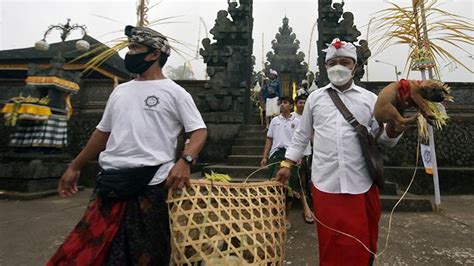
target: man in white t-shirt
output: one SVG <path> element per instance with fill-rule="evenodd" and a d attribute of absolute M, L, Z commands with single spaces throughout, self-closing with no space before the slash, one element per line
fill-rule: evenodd
<path fill-rule="evenodd" d="M 291 113 L 294 105 L 293 99 L 285 96 L 280 98 L 280 114 L 271 120 L 267 134 L 267 136 L 261 163 L 261 167 L 269 166 L 269 177 L 274 177 L 278 169 L 277 165 L 275 163 L 285 159 L 284 157 L 286 150 L 290 145 L 293 134 L 299 123 L 299 119 L 295 115 Z M 299 190 L 298 172 L 294 170 L 288 183 L 288 196 L 291 198 L 297 196 L 294 192 Z M 288 229 L 292 226 L 288 217 L 288 213 L 291 206 L 291 201 L 288 197 L 287 204 L 287 210 L 286 225 Z"/>
<path fill-rule="evenodd" d="M 303 158 L 299 161 L 299 174 L 301 182 L 302 187 L 300 187 L 300 197 L 303 208 L 303 218 L 305 222 L 309 224 L 313 224 L 314 222 L 313 216 L 307 200 L 308 197 L 311 198 L 311 192 L 309 184 L 311 178 L 310 169 L 311 157 L 312 151 L 312 147 L 309 141 L 306 149 L 305 149 Z M 295 98 L 296 111 L 292 113 L 297 119 L 301 120 L 302 115 L 307 97 L 304 95 L 300 95 Z"/>
<path fill-rule="evenodd" d="M 81 170 L 88 161 L 99 155 L 99 162 L 104 174 L 113 173 L 159 166 L 158 170 L 153 170 L 138 193 L 127 199 L 120 198 L 112 200 L 100 194 L 102 181 L 98 179 L 98 189 L 94 194 L 83 218 L 51 259 L 48 265 L 69 264 L 86 265 L 116 265 L 120 264 L 145 265 L 169 265 L 171 251 L 168 210 L 166 202 L 167 188 L 178 189 L 189 184 L 190 166 L 204 145 L 207 134 L 206 127 L 191 95 L 173 81 L 164 77 L 162 69 L 170 53 L 170 47 L 165 36 L 149 28 L 126 26 L 125 33 L 129 41 L 125 64 L 127 70 L 137 75 L 136 79 L 117 86 L 109 97 L 103 116 L 85 147 L 73 161 L 60 180 L 58 188 L 60 196 L 70 196 L 77 192 L 76 184 Z M 190 138 L 182 157 L 175 163 L 177 139 L 183 127 L 186 132 L 191 132 Z M 142 176 L 132 176 L 131 182 L 142 180 Z"/>

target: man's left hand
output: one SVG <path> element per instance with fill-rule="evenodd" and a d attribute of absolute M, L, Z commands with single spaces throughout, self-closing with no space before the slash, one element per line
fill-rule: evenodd
<path fill-rule="evenodd" d="M 190 165 L 185 162 L 181 159 L 180 159 L 171 170 L 167 178 L 166 183 L 165 185 L 169 188 L 173 190 L 181 189 L 185 186 L 189 186 L 190 184 Z"/>

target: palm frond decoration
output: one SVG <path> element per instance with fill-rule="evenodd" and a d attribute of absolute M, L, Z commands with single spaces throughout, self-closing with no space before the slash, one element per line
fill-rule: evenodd
<path fill-rule="evenodd" d="M 107 45 L 101 45 L 93 47 L 87 52 L 67 63 L 71 63 L 86 58 L 93 57 L 85 64 L 86 68 L 81 72 L 85 73 L 98 68 L 111 57 L 117 54 L 128 46 L 128 39 L 124 36 L 107 42 Z M 149 21 L 148 16 L 151 9 L 164 1 L 160 1 L 150 7 L 150 0 L 137 0 L 137 8 L 136 12 L 137 18 L 136 26 L 144 26 L 149 27 L 167 24 L 188 23 L 183 21 L 173 21 L 178 18 L 183 16 L 171 16 Z M 184 50 L 192 51 L 193 45 L 165 35 L 168 40 L 173 51 L 185 60 L 185 59 L 193 56 Z M 119 21 L 97 15 L 96 16 L 119 23 Z M 118 32 L 124 32 L 121 28 L 120 30 L 107 33 L 108 34 Z M 178 46 L 184 47 L 181 50 Z"/>
<path fill-rule="evenodd" d="M 371 49 L 375 51 L 373 57 L 389 47 L 400 44 L 409 45 L 409 54 L 406 63 L 406 70 L 417 70 L 433 68 L 438 79 L 439 77 L 439 67 L 440 60 L 456 62 L 471 73 L 474 73 L 472 69 L 465 65 L 458 57 L 454 56 L 451 49 L 459 50 L 468 54 L 472 51 L 474 43 L 474 27 L 472 23 L 472 19 L 460 16 L 441 9 L 438 0 L 412 0 L 411 6 L 401 6 L 392 2 L 387 2 L 391 6 L 376 13 L 371 29 L 375 29 L 370 33 L 371 45 Z M 421 14 L 421 7 L 425 8 L 425 14 Z M 426 16 L 426 24 L 423 22 L 422 15 Z"/>
<path fill-rule="evenodd" d="M 137 25 L 135 26 L 148 26 L 149 23 L 148 18 L 148 13 L 149 9 L 148 7 L 150 3 L 149 0 L 138 0 L 137 7 L 137 12 L 136 10 L 137 18 Z"/>

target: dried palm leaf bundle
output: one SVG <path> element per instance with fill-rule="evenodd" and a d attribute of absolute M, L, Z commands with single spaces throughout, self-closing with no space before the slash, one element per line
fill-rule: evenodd
<path fill-rule="evenodd" d="M 111 57 L 117 54 L 128 46 L 128 41 L 126 36 L 107 42 L 107 45 L 97 45 L 87 52 L 67 63 L 72 63 L 81 59 L 92 57 L 86 64 L 86 68 L 82 72 L 87 73 L 98 68 Z M 175 19 L 182 16 L 171 16 L 149 21 L 149 15 L 151 10 L 163 1 L 160 1 L 152 6 L 149 0 L 137 0 L 137 10 L 136 8 L 137 21 L 136 26 L 143 26 L 152 28 L 159 25 L 185 23 L 182 21 L 175 21 Z M 192 50 L 193 45 L 178 40 L 169 36 L 163 35 L 167 38 L 171 49 L 184 59 L 191 57 L 190 53 L 184 50 Z M 117 21 L 106 17 L 98 16 L 109 20 L 117 22 Z M 120 29 L 112 32 L 122 32 L 124 29 Z M 185 48 L 177 48 L 180 46 Z"/>
<path fill-rule="evenodd" d="M 392 2 L 387 3 L 391 6 L 376 13 L 372 23 L 370 35 L 371 45 L 371 49 L 375 51 L 373 57 L 392 46 L 402 44 L 407 44 L 410 48 L 406 63 L 408 73 L 412 70 L 433 69 L 439 78 L 439 60 L 454 62 L 458 64 L 468 71 L 474 73 L 472 69 L 465 65 L 462 61 L 459 56 L 454 55 L 449 49 L 453 49 L 470 55 L 474 44 L 474 27 L 472 22 L 472 18 L 463 17 L 443 10 L 437 0 L 412 0 L 410 6 L 402 6 Z M 425 12 L 426 22 L 425 24 L 421 18 L 422 14 L 419 14 L 422 6 Z"/>

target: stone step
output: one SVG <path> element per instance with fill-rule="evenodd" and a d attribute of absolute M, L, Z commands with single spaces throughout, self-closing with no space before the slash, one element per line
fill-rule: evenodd
<path fill-rule="evenodd" d="M 439 180 L 440 184 L 441 195 L 446 194 L 474 194 L 474 167 L 438 167 Z M 397 183 L 402 191 L 406 188 L 410 182 L 415 169 L 414 167 L 401 167 L 387 166 L 383 168 L 387 180 Z M 433 183 L 433 179 L 432 175 L 426 174 L 423 166 L 419 166 L 417 170 L 414 182 L 410 189 L 410 193 L 421 194 L 432 194 L 434 190 Z"/>
<path fill-rule="evenodd" d="M 230 165 L 251 166 L 259 166 L 262 159 L 262 156 L 260 155 L 231 155 L 229 157 L 228 155 L 227 163 Z"/>
<path fill-rule="evenodd" d="M 262 155 L 263 153 L 264 145 L 260 145 L 262 146 L 233 146 L 232 149 L 231 155 Z"/>
<path fill-rule="evenodd" d="M 396 184 L 392 182 L 386 181 L 384 186 L 383 190 L 380 190 L 380 194 L 383 195 L 397 195 L 397 186 Z"/>
<path fill-rule="evenodd" d="M 241 138 L 252 138 L 256 139 L 260 138 L 261 139 L 265 139 L 266 137 L 266 132 L 260 131 L 240 131 L 238 137 Z"/>
<path fill-rule="evenodd" d="M 263 132 L 264 128 L 264 126 L 260 125 L 241 125 L 240 130 L 243 131 L 259 131 Z"/>
<path fill-rule="evenodd" d="M 433 207 L 431 202 L 428 198 L 411 194 L 407 194 L 394 211 L 399 212 L 426 212 L 433 211 Z M 398 195 L 381 195 L 380 197 L 382 205 L 382 211 L 390 212 L 400 198 L 403 193 L 399 191 Z"/>
<path fill-rule="evenodd" d="M 213 171 L 218 173 L 227 174 L 233 178 L 238 179 L 244 179 L 252 173 L 260 168 L 261 167 L 255 166 L 242 166 L 222 165 L 212 165 L 204 168 L 203 171 L 205 173 L 209 173 Z M 251 176 L 251 179 L 257 178 L 264 179 L 268 177 L 267 174 L 267 170 L 263 169 L 263 170 L 257 172 Z"/>
<path fill-rule="evenodd" d="M 233 182 L 244 182 L 248 175 L 260 168 L 256 166 L 240 166 L 218 165 L 211 165 L 213 166 L 208 166 L 203 169 L 204 172 L 210 172 L 211 170 L 218 173 L 222 173 L 230 175 L 233 179 Z M 407 194 L 400 204 L 396 208 L 396 212 L 425 212 L 433 210 L 431 202 L 428 198 L 411 194 Z M 391 211 L 393 207 L 400 198 L 402 193 L 399 190 L 398 195 L 386 195 L 382 194 L 380 197 L 383 211 L 387 212 Z M 248 182 L 262 181 L 267 180 L 266 169 L 256 173 L 249 178 Z"/>
<path fill-rule="evenodd" d="M 236 138 L 234 145 L 237 146 L 262 146 L 262 150 L 265 143 L 265 139 L 263 138 L 242 138 Z"/>
<path fill-rule="evenodd" d="M 254 115 L 251 115 L 249 120 L 248 123 L 250 125 L 261 125 L 261 120 L 260 115 L 256 114 L 252 114 Z M 264 123 L 265 123 L 264 119 L 263 122 Z"/>

